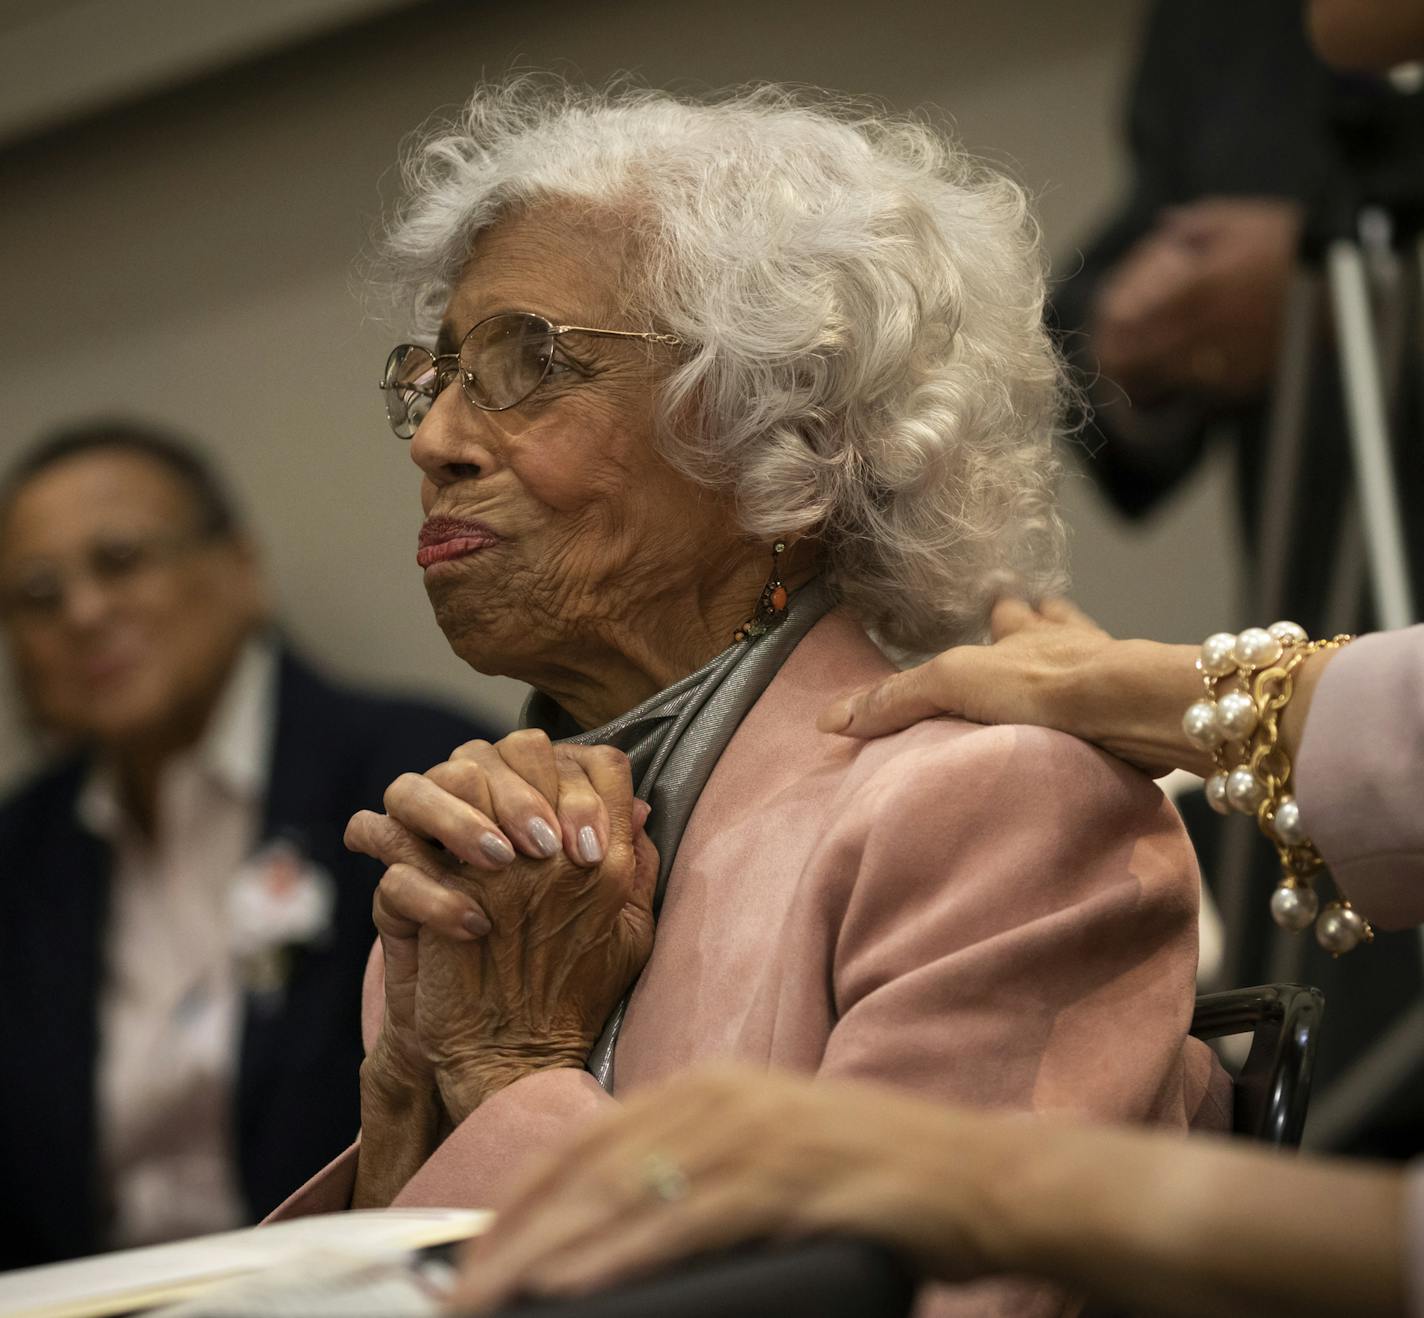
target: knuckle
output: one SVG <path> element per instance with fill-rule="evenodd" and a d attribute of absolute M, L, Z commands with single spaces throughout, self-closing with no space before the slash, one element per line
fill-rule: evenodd
<path fill-rule="evenodd" d="M 607 744 L 594 746 L 589 748 L 589 761 L 599 767 L 612 770 L 622 770 L 628 768 L 629 764 L 627 755 L 621 750 L 613 746 Z"/>
<path fill-rule="evenodd" d="M 503 751 L 507 750 L 519 753 L 533 753 L 549 748 L 552 744 L 547 734 L 538 728 L 518 729 L 509 734 L 499 742 L 496 749 Z"/>
<path fill-rule="evenodd" d="M 555 764 L 562 772 L 567 773 L 581 768 L 584 761 L 584 752 L 589 748 L 563 743 L 552 746 Z"/>
<path fill-rule="evenodd" d="M 487 776 L 483 768 L 471 760 L 461 760 L 447 763 L 441 766 L 443 786 L 458 795 L 464 796 L 481 792 L 486 782 Z"/>
<path fill-rule="evenodd" d="M 451 761 L 460 761 L 478 758 L 487 754 L 494 749 L 489 741 L 482 739 L 473 739 L 457 747 L 450 757 Z"/>
<path fill-rule="evenodd" d="M 401 773 L 387 788 L 383 796 L 383 803 L 387 810 L 411 799 L 412 795 L 419 790 L 419 784 L 423 781 L 422 776 L 411 772 Z"/>
<path fill-rule="evenodd" d="M 388 867 L 383 874 L 376 891 L 375 902 L 376 908 L 398 906 L 409 887 L 409 876 L 404 866 L 397 864 Z"/>

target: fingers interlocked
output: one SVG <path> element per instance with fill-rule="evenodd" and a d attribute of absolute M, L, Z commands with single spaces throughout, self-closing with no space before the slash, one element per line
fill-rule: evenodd
<path fill-rule="evenodd" d="M 388 868 L 373 908 L 379 932 L 391 938 L 411 938 L 422 925 L 456 940 L 482 936 L 490 930 L 489 901 L 481 891 L 481 876 L 494 876 L 523 856 L 538 861 L 562 856 L 583 870 L 601 866 L 613 849 L 629 860 L 647 808 L 635 809 L 627 756 L 607 746 L 554 745 L 544 733 L 525 729 L 495 744 L 478 740 L 461 745 L 447 760 L 422 773 L 405 773 L 392 782 L 384 795 L 385 814 L 366 810 L 353 817 L 347 829 L 346 846 L 377 859 Z"/>

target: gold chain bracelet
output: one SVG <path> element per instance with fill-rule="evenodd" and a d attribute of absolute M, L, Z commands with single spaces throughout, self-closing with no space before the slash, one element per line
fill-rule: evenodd
<path fill-rule="evenodd" d="M 1325 863 L 1303 828 L 1298 802 L 1288 790 L 1293 766 L 1279 742 L 1279 718 L 1293 696 L 1295 671 L 1314 653 L 1341 648 L 1354 639 L 1346 634 L 1312 642 L 1297 624 L 1281 621 L 1268 629 L 1252 628 L 1239 634 L 1217 633 L 1204 642 L 1197 662 L 1206 694 L 1189 708 L 1183 720 L 1183 731 L 1196 746 L 1211 753 L 1216 771 L 1206 781 L 1207 800 L 1219 813 L 1251 813 L 1279 856 L 1283 875 L 1271 898 L 1271 917 L 1283 928 L 1297 932 L 1314 923 L 1318 943 L 1335 957 L 1373 939 L 1373 929 L 1342 893 L 1322 910 L 1313 886 Z M 1237 690 L 1224 690 L 1228 681 L 1240 682 Z"/>

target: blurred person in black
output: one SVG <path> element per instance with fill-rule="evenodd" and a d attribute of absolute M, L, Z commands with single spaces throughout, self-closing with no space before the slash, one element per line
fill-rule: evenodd
<path fill-rule="evenodd" d="M 1253 554 L 1265 498 L 1265 433 L 1287 295 L 1306 227 L 1340 194 L 1358 163 L 1348 158 L 1340 124 L 1369 115 L 1373 103 L 1388 100 L 1379 81 L 1329 69 L 1310 46 L 1301 0 L 1157 0 L 1150 13 L 1128 107 L 1131 188 L 1125 204 L 1094 239 L 1055 297 L 1055 318 L 1092 410 L 1082 436 L 1089 471 L 1118 509 L 1134 518 L 1150 512 L 1193 471 L 1208 443 L 1226 441 L 1234 450 L 1243 545 Z M 1295 499 L 1314 532 L 1297 544 L 1278 611 L 1320 631 L 1350 468 L 1336 372 L 1322 365 L 1313 378 L 1307 453 Z M 1424 496 L 1424 473 L 1417 462 L 1399 464 L 1406 508 L 1411 494 Z M 1424 116 L 1416 112 L 1419 131 L 1401 144 L 1424 164 Z M 1416 532 L 1413 558 L 1424 567 L 1424 543 Z"/>
<path fill-rule="evenodd" d="M 1424 160 L 1424 96 L 1395 97 L 1381 80 L 1340 70 L 1381 65 L 1367 50 L 1355 61 L 1330 41 L 1333 16 L 1295 0 L 1158 0 L 1151 8 L 1130 98 L 1128 130 L 1133 170 L 1128 201 L 1086 249 L 1081 267 L 1055 295 L 1055 318 L 1091 413 L 1081 433 L 1086 467 L 1120 512 L 1147 516 L 1191 475 L 1209 444 L 1229 444 L 1236 468 L 1237 513 L 1249 581 L 1258 566 L 1258 534 L 1267 508 L 1286 500 L 1292 509 L 1293 543 L 1284 567 L 1283 598 L 1264 606 L 1317 634 L 1374 627 L 1368 611 L 1348 620 L 1327 616 L 1353 477 L 1334 346 L 1324 341 L 1315 349 L 1298 485 L 1289 491 L 1267 489 L 1266 437 L 1287 297 L 1306 233 L 1357 183 L 1359 161 L 1349 158 L 1341 123 L 1367 121 L 1388 101 L 1409 129 L 1396 145 Z M 1312 947 L 1298 977 L 1323 988 L 1332 1006 L 1316 1077 L 1323 1092 L 1421 991 L 1421 963 L 1414 935 L 1383 935 L 1367 958 L 1337 963 Z M 1420 399 L 1417 384 L 1393 420 L 1402 440 L 1395 469 L 1416 584 L 1424 576 L 1424 469 L 1418 437 Z M 1353 1151 L 1410 1154 L 1424 1146 L 1417 1101 L 1424 1096 L 1424 1075 L 1408 1083 L 1397 1104 L 1343 1144 Z M 1254 903 L 1237 933 L 1244 955 L 1230 973 L 1239 984 L 1272 978 L 1271 925 Z M 1181 803 L 1209 883 L 1217 876 L 1221 823 L 1196 793 Z M 1360 0 L 1337 24 L 1359 43 L 1360 19 L 1389 0 Z M 1258 882 L 1269 883 L 1273 860 L 1267 846 L 1255 846 Z M 1328 67 L 1312 47 L 1306 17 L 1324 42 Z"/>
<path fill-rule="evenodd" d="M 1086 249 L 1081 265 L 1055 295 L 1055 312 L 1071 359 L 1079 367 L 1094 409 L 1085 441 L 1093 456 L 1089 469 L 1118 508 L 1134 517 L 1150 510 L 1194 467 L 1215 424 L 1225 423 L 1237 443 L 1245 521 L 1252 522 L 1260 472 L 1260 432 L 1279 340 L 1283 302 L 1308 204 L 1321 193 L 1331 173 L 1331 153 L 1326 126 L 1333 80 L 1306 40 L 1299 0 L 1157 0 L 1150 13 L 1130 98 L 1127 129 L 1132 171 L 1128 200 Z"/>
<path fill-rule="evenodd" d="M 0 804 L 0 994 L 7 1020 L 0 1104 L 0 1266 L 21 1266 L 252 1223 L 339 1151 L 359 1123 L 357 1078 L 363 1052 L 356 1006 L 372 937 L 371 902 L 380 867 L 343 849 L 343 829 L 354 810 L 379 804 L 386 785 L 413 763 L 433 763 L 481 731 L 468 720 L 429 706 L 336 688 L 296 657 L 272 627 L 257 554 L 213 474 L 185 441 L 129 422 L 99 422 L 52 436 L 33 449 L 0 484 L 0 621 L 28 717 L 62 751 L 57 763 Z"/>

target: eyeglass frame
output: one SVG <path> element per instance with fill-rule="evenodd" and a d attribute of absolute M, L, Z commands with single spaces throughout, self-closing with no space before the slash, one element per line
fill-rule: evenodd
<path fill-rule="evenodd" d="M 430 357 L 435 374 L 435 388 L 430 397 L 432 406 L 454 378 L 459 378 L 464 395 L 471 404 L 482 411 L 497 413 L 510 410 L 528 400 L 544 382 L 553 363 L 554 353 L 550 351 L 537 381 L 520 398 L 498 407 L 486 405 L 473 396 L 470 386 L 476 376 L 460 365 L 460 354 L 464 346 L 480 327 L 496 319 L 514 316 L 530 317 L 547 325 L 550 338 L 555 341 L 564 334 L 579 333 L 600 337 L 638 340 L 671 347 L 682 347 L 684 340 L 679 336 L 669 332 L 626 331 L 556 323 L 536 311 L 503 311 L 484 317 L 471 326 L 452 353 L 438 354 L 421 344 L 403 343 L 395 345 L 387 356 L 386 370 L 378 387 L 384 396 L 394 387 L 387 378 L 394 356 L 403 349 L 417 349 Z M 391 421 L 387 408 L 387 421 L 398 438 L 408 440 L 413 437 L 415 427 L 409 436 L 402 436 Z"/>
<path fill-rule="evenodd" d="M 61 615 L 74 580 L 79 577 L 108 591 L 122 590 L 147 571 L 175 563 L 194 550 L 226 538 L 223 533 L 207 526 L 184 530 L 157 530 L 121 543 L 126 549 L 139 551 L 135 559 L 99 567 L 104 550 L 113 548 L 100 537 L 87 543 L 79 560 L 65 564 L 50 562 L 53 578 L 58 587 L 56 593 L 49 597 L 26 595 L 23 586 L 17 583 L 8 587 L 0 580 L 0 619 L 14 625 L 34 624 L 52 621 Z"/>

